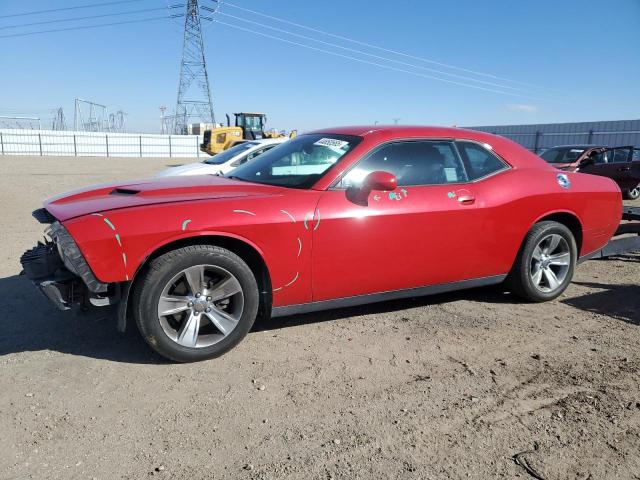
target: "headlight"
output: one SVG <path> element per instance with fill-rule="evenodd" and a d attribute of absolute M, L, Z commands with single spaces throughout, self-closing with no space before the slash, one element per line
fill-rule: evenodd
<path fill-rule="evenodd" d="M 77 267 L 77 263 L 78 258 L 82 258 L 82 254 L 71 236 L 60 222 L 53 222 L 44 232 L 55 242 L 60 256 L 66 268 L 74 274 L 79 275 L 79 271 Z"/>

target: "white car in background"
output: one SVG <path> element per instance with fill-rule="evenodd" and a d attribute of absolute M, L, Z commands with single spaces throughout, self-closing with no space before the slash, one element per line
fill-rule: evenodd
<path fill-rule="evenodd" d="M 167 176 L 190 175 L 213 174 L 225 174 L 237 167 L 249 161 L 270 149 L 288 140 L 288 137 L 281 138 L 253 140 L 240 143 L 201 162 L 192 163 L 166 169 L 159 172 L 156 176 L 163 177 Z"/>

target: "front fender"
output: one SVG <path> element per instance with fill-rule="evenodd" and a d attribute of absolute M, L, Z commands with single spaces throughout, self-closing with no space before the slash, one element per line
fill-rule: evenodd
<path fill-rule="evenodd" d="M 291 303 L 303 303 L 311 300 L 311 277 L 310 272 L 312 232 L 303 220 L 313 214 L 318 194 L 305 194 L 284 209 L 276 200 L 269 202 L 253 202 L 248 199 L 185 202 L 130 208 L 86 215 L 66 221 L 64 225 L 75 240 L 97 279 L 104 283 L 125 282 L 132 280 L 140 267 L 155 251 L 172 243 L 187 239 L 212 236 L 227 237 L 243 242 L 251 247 L 260 254 L 267 268 L 274 287 L 274 305 L 285 305 Z"/>

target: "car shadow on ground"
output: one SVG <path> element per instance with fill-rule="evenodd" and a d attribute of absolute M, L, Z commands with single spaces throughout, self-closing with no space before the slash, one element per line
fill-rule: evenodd
<path fill-rule="evenodd" d="M 126 363 L 151 364 L 168 363 L 148 347 L 135 328 L 128 328 L 126 333 L 122 334 L 116 330 L 116 321 L 107 310 L 100 312 L 83 313 L 77 310 L 59 311 L 41 294 L 29 280 L 21 276 L 13 276 L 0 279 L 0 327 L 3 333 L 0 337 L 0 357 L 7 354 L 32 351 L 49 350 L 69 354 Z"/>
<path fill-rule="evenodd" d="M 459 300 L 466 300 L 480 303 L 503 304 L 515 304 L 522 303 L 519 299 L 504 290 L 502 286 L 498 285 L 451 292 L 447 293 L 380 302 L 364 305 L 283 317 L 278 317 L 256 322 L 253 331 L 273 330 L 340 319 L 341 318 L 380 314 L 392 312 L 398 312 L 401 319 L 403 310 L 451 302 Z"/>
<path fill-rule="evenodd" d="M 148 347 L 133 324 L 129 323 L 126 334 L 117 332 L 115 319 L 105 310 L 104 314 L 94 312 L 84 313 L 74 310 L 63 312 L 54 308 L 25 277 L 12 276 L 0 279 L 0 322 L 3 334 L 0 338 L 0 356 L 12 353 L 46 350 L 124 363 L 159 364 L 169 363 Z M 400 319 L 404 310 L 461 300 L 483 303 L 518 304 L 520 300 L 504 291 L 500 286 L 464 290 L 443 294 L 383 302 L 359 306 L 256 321 L 252 331 L 275 330 L 334 320 L 342 318 L 398 312 Z M 593 283 L 575 282 L 579 285 L 605 290 L 562 301 L 567 304 L 584 310 L 607 315 L 640 326 L 640 285 L 608 285 Z"/>
<path fill-rule="evenodd" d="M 602 290 L 597 292 L 562 300 L 563 303 L 582 310 L 612 317 L 640 327 L 640 285 L 636 285 L 628 284 L 624 285 L 593 283 L 595 282 L 574 282 L 574 284 L 595 289 Z"/>
<path fill-rule="evenodd" d="M 116 320 L 107 310 L 84 313 L 77 310 L 59 311 L 44 298 L 27 278 L 19 275 L 0 279 L 0 324 L 3 334 L 0 338 L 0 356 L 12 353 L 46 350 L 124 363 L 162 364 L 167 362 L 148 347 L 130 320 L 125 334 L 116 331 Z M 356 316 L 392 312 L 463 299 L 474 301 L 494 303 L 515 303 L 519 300 L 495 288 L 482 288 L 444 294 L 391 301 L 334 310 L 257 321 L 252 331 L 274 330 Z"/>

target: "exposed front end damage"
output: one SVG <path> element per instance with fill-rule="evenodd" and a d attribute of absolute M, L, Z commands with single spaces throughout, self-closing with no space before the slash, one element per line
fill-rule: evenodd
<path fill-rule="evenodd" d="M 73 238 L 67 231 L 64 226 L 43 209 L 34 211 L 33 216 L 42 223 L 50 223 L 45 232 L 46 236 L 44 241 L 24 253 L 20 260 L 23 268 L 23 272 L 56 307 L 61 310 L 68 310 L 74 305 L 79 305 L 84 308 L 91 306 L 106 306 L 116 303 L 120 296 L 120 289 L 118 284 L 109 284 L 100 282 L 96 278 Z"/>

